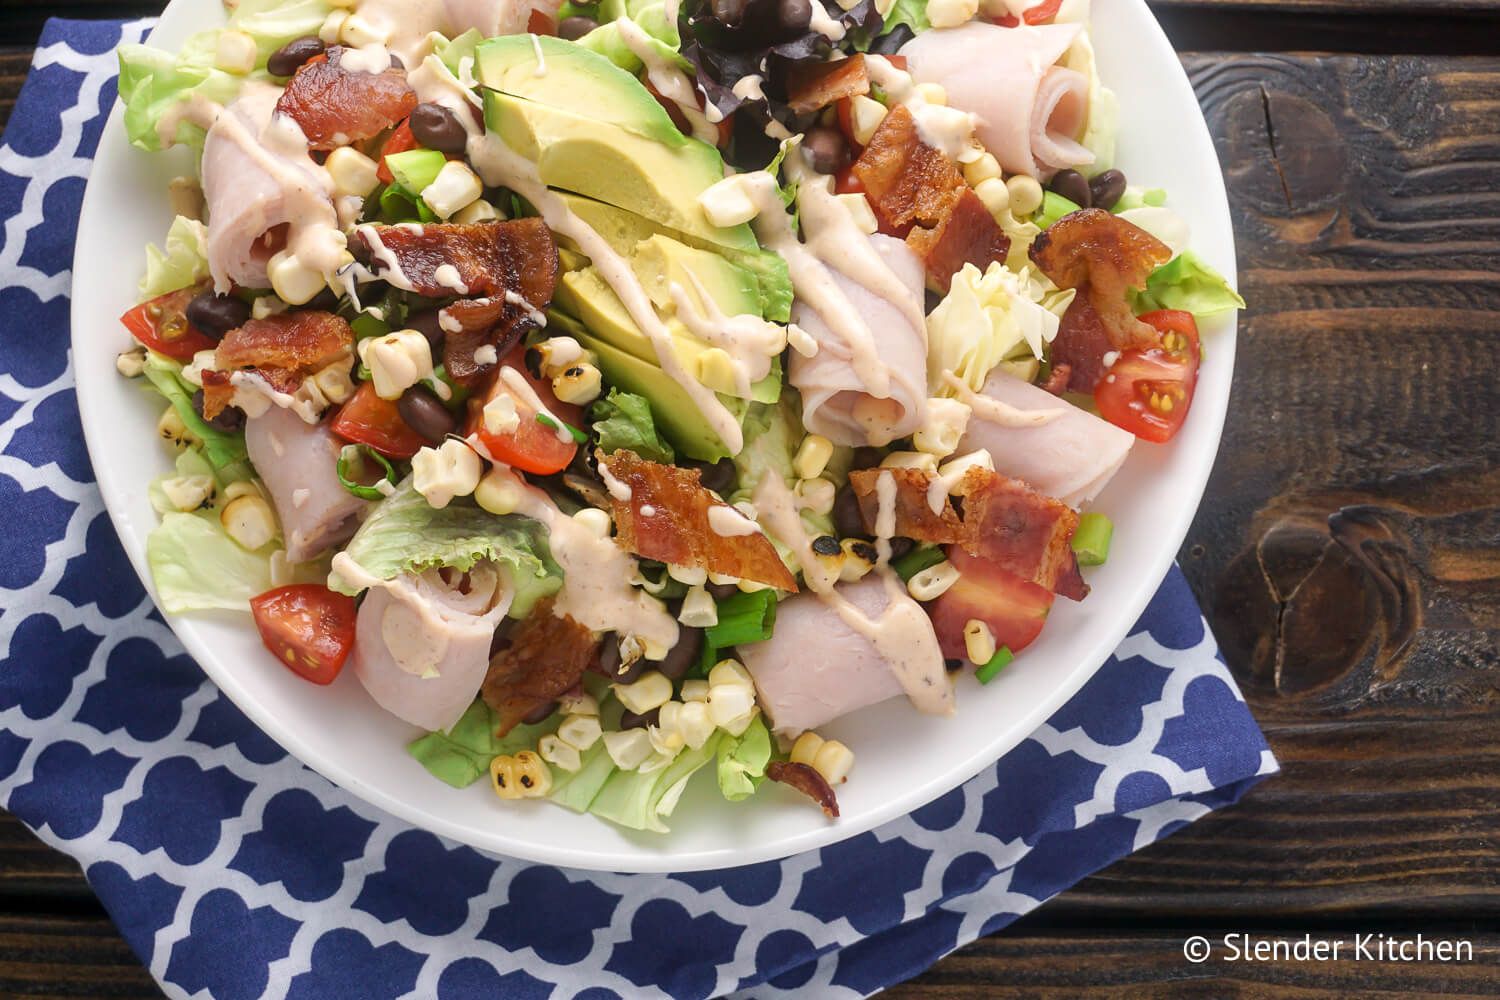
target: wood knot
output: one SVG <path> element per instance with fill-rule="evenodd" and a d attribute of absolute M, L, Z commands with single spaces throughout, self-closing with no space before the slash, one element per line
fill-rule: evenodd
<path fill-rule="evenodd" d="M 1299 244 L 1313 242 L 1334 219 L 1347 185 L 1347 155 L 1344 138 L 1327 111 L 1310 100 L 1260 84 L 1239 93 L 1226 107 L 1227 131 L 1230 143 L 1230 184 L 1237 197 L 1248 199 L 1259 214 L 1273 221 L 1281 237 Z"/>

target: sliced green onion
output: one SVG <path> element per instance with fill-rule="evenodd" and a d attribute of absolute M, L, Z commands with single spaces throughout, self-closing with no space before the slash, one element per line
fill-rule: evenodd
<path fill-rule="evenodd" d="M 585 432 L 569 424 L 557 420 L 544 413 L 536 413 L 536 421 L 554 430 L 566 430 L 578 444 L 586 444 L 590 438 Z"/>
<path fill-rule="evenodd" d="M 391 328 L 388 323 L 367 312 L 362 312 L 350 321 L 350 325 L 357 341 L 374 337 L 383 336 L 389 333 Z"/>
<path fill-rule="evenodd" d="M 721 648 L 762 641 L 770 638 L 774 627 L 777 600 L 773 590 L 768 589 L 749 593 L 739 592 L 717 603 L 718 623 L 705 630 L 705 645 Z"/>
<path fill-rule="evenodd" d="M 1034 216 L 1032 220 L 1039 228 L 1046 229 L 1064 216 L 1080 210 L 1080 206 L 1053 191 L 1045 191 L 1041 208 Z"/>
<path fill-rule="evenodd" d="M 946 557 L 943 550 L 936 546 L 923 546 L 914 549 L 901 557 L 892 561 L 891 567 L 903 581 L 907 581 L 922 571 L 943 561 Z"/>
<path fill-rule="evenodd" d="M 1001 646 L 991 659 L 977 670 L 976 677 L 981 684 L 988 684 L 1014 659 L 1014 655 L 1008 647 Z"/>
<path fill-rule="evenodd" d="M 1160 207 L 1165 205 L 1167 201 L 1167 193 L 1164 189 L 1158 188 L 1155 188 L 1146 190 L 1142 196 L 1142 200 L 1147 206 Z"/>
<path fill-rule="evenodd" d="M 379 500 L 384 498 L 385 494 L 375 487 L 362 484 L 352 479 L 350 467 L 351 463 L 358 463 L 361 468 L 367 459 L 372 459 L 382 468 L 385 480 L 394 486 L 399 482 L 394 467 L 386 458 L 365 444 L 348 444 L 341 449 L 336 465 L 336 474 L 342 486 L 356 497 L 368 500 Z"/>
<path fill-rule="evenodd" d="M 694 678 L 706 679 L 712 668 L 718 663 L 721 658 L 719 649 L 705 639 L 700 648 L 698 660 L 692 672 Z"/>
<path fill-rule="evenodd" d="M 1072 548 L 1078 559 L 1079 565 L 1090 566 L 1102 565 L 1106 562 L 1112 537 L 1113 525 L 1109 518 L 1102 513 L 1090 512 L 1081 515 L 1072 540 Z"/>

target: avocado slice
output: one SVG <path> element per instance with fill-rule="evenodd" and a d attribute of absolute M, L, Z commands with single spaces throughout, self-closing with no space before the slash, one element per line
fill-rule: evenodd
<path fill-rule="evenodd" d="M 512 149 L 537 165 L 541 180 L 550 187 L 573 192 L 632 211 L 661 226 L 678 231 L 718 247 L 753 254 L 761 249 L 747 224 L 725 229 L 710 224 L 697 200 L 700 193 L 724 178 L 722 161 L 715 148 L 693 139 L 674 147 L 645 138 L 614 125 L 491 90 L 485 90 L 486 124 Z"/>
<path fill-rule="evenodd" d="M 596 121 L 609 123 L 639 136 L 677 149 L 688 140 L 676 127 L 662 104 L 651 95 L 637 78 L 602 55 L 575 43 L 551 36 L 511 35 L 490 39 L 479 46 L 476 55 L 478 81 L 486 88 Z"/>

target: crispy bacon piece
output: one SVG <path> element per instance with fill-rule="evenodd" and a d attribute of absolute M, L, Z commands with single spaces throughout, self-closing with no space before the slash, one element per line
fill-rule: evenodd
<path fill-rule="evenodd" d="M 757 582 L 783 591 L 796 592 L 795 578 L 781 560 L 769 539 L 761 532 L 729 536 L 716 532 L 708 511 L 714 507 L 730 508 L 700 484 L 701 472 L 643 460 L 633 452 L 622 450 L 598 459 L 610 474 L 630 489 L 629 500 L 612 499 L 619 544 L 638 556 L 680 566 L 701 567 L 709 572 Z"/>
<path fill-rule="evenodd" d="M 867 528 L 873 531 L 879 508 L 877 485 L 882 474 L 890 473 L 896 482 L 895 535 L 938 544 L 956 544 L 965 551 L 1025 580 L 1077 601 L 1088 594 L 1070 544 L 1079 516 L 1061 501 L 1039 494 L 1022 483 L 986 469 L 970 468 L 953 493 L 962 498 L 961 512 L 948 497 L 941 512 L 933 514 L 926 498 L 934 478 L 930 473 L 912 469 L 868 469 L 851 472 L 849 478 Z"/>
<path fill-rule="evenodd" d="M 470 224 L 399 225 L 359 227 L 353 250 L 379 274 L 388 266 L 387 254 L 374 252 L 377 244 L 393 255 L 407 282 L 417 294 L 428 297 L 470 296 L 475 297 L 504 297 L 507 291 L 516 293 L 539 310 L 552 299 L 559 266 L 558 252 L 552 234 L 540 218 Z M 436 271 L 445 265 L 451 265 L 464 292 L 457 292 L 452 281 L 439 282 Z"/>
<path fill-rule="evenodd" d="M 276 111 L 294 119 L 307 137 L 310 149 L 327 151 L 372 138 L 406 118 L 417 105 L 418 97 L 408 83 L 404 70 L 392 67 L 378 73 L 348 70 L 342 64 L 345 49 L 335 46 L 322 58 L 311 60 L 298 69 L 278 101 Z"/>
<path fill-rule="evenodd" d="M 884 232 L 904 237 L 926 264 L 928 283 L 935 290 L 946 295 L 953 275 L 966 263 L 973 263 L 983 271 L 992 261 L 1005 259 L 1011 241 L 966 183 L 957 165 L 942 152 L 922 142 L 911 112 L 899 105 L 888 113 L 852 169 L 862 185 Z"/>
<path fill-rule="evenodd" d="M 1055 371 L 1066 365 L 1068 369 L 1068 376 L 1064 386 L 1070 391 L 1092 394 L 1107 368 L 1103 356 L 1114 348 L 1112 340 L 1087 295 L 1077 295 L 1060 321 L 1058 333 L 1052 344 L 1051 359 Z"/>
<path fill-rule="evenodd" d="M 299 311 L 252 320 L 225 335 L 215 350 L 215 371 L 204 371 L 204 417 L 211 420 L 230 404 L 233 394 L 230 377 L 234 371 L 254 370 L 279 392 L 294 393 L 306 377 L 349 355 L 355 340 L 348 321 L 331 313 L 319 311 Z"/>
<path fill-rule="evenodd" d="M 820 806 L 828 818 L 835 819 L 840 815 L 835 792 L 824 777 L 809 764 L 785 761 L 772 761 L 767 765 L 765 773 L 770 780 L 788 785 L 811 799 Z"/>
<path fill-rule="evenodd" d="M 1030 258 L 1059 287 L 1083 290 L 1115 350 L 1144 349 L 1157 344 L 1161 336 L 1154 328 L 1134 318 L 1126 292 L 1129 288 L 1142 289 L 1151 273 L 1173 256 L 1169 247 L 1142 229 L 1102 209 L 1090 208 L 1067 214 L 1038 235 L 1029 249 Z"/>
<path fill-rule="evenodd" d="M 484 701 L 499 717 L 498 735 L 504 736 L 527 716 L 552 702 L 579 684 L 585 672 L 597 662 L 600 640 L 592 631 L 569 616 L 555 616 L 550 600 L 539 605 L 523 620 L 515 624 L 508 637 L 508 644 L 493 654 L 480 694 Z"/>
<path fill-rule="evenodd" d="M 871 88 L 863 54 L 855 54 L 846 59 L 829 62 L 802 62 L 792 64 L 787 77 L 788 106 L 799 114 L 815 112 L 844 98 L 868 94 Z"/>
<path fill-rule="evenodd" d="M 440 321 L 446 334 L 444 341 L 444 363 L 446 371 L 453 380 L 466 388 L 471 388 L 497 365 L 476 363 L 475 352 L 485 345 L 495 346 L 497 358 L 505 356 L 520 338 L 536 326 L 528 310 L 499 298 L 461 300 L 443 309 Z"/>
<path fill-rule="evenodd" d="M 1069 364 L 1054 362 L 1051 370 L 1045 382 L 1041 383 L 1040 387 L 1051 394 L 1061 396 L 1068 388 L 1072 375 L 1072 368 Z"/>

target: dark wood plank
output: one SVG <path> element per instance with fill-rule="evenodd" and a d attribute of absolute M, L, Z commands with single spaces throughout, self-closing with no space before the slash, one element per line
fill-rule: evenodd
<path fill-rule="evenodd" d="M 60 1000 L 69 998 L 117 998 L 132 1000 L 160 1000 L 162 993 L 102 912 L 93 915 L 67 916 L 30 916 L 0 915 L 0 996 Z"/>

